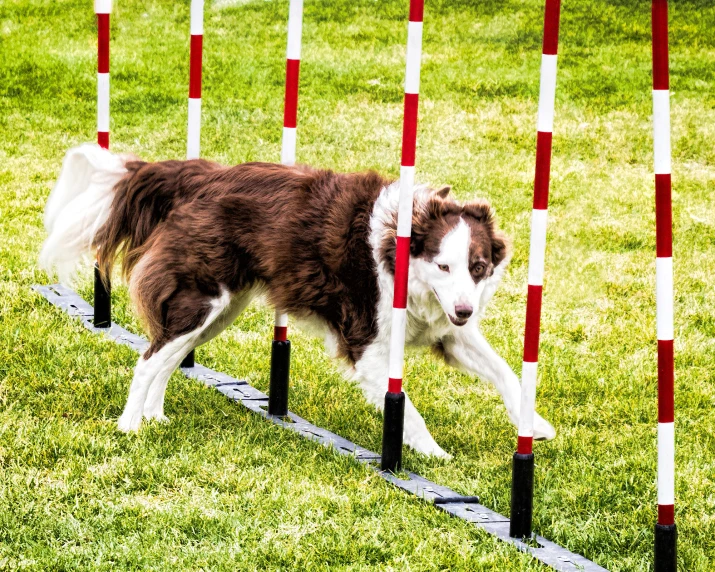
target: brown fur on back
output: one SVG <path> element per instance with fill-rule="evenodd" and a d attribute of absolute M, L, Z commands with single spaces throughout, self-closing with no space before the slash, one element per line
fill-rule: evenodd
<path fill-rule="evenodd" d="M 155 341 L 167 340 L 198 327 L 207 314 L 206 298 L 218 296 L 222 286 L 235 293 L 258 285 L 266 287 L 269 301 L 282 311 L 301 316 L 316 315 L 326 321 L 338 336 L 340 350 L 352 361 L 358 359 L 365 345 L 376 335 L 377 274 L 369 241 L 371 211 L 380 190 L 390 183 L 375 173 L 337 174 L 330 171 L 265 163 L 249 163 L 227 168 L 203 160 L 152 163 L 128 162 L 128 174 L 117 184 L 110 217 L 95 238 L 102 268 L 109 268 L 116 257 L 124 253 L 123 267 L 126 274 L 139 273 L 132 280 L 134 297 Z"/>

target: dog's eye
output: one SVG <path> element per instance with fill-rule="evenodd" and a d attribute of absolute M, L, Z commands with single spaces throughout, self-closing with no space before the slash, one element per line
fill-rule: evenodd
<path fill-rule="evenodd" d="M 478 264 L 473 267 L 472 272 L 477 275 L 478 275 L 482 274 L 485 268 L 486 267 L 482 264 Z"/>
<path fill-rule="evenodd" d="M 449 266 L 447 265 L 442 264 L 438 264 L 438 268 L 443 271 L 445 272 L 449 272 Z"/>

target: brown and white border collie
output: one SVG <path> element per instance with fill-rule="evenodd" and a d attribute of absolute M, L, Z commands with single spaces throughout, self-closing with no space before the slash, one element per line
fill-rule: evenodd
<path fill-rule="evenodd" d="M 250 163 L 227 167 L 203 160 L 148 162 L 113 154 L 92 144 L 70 149 L 46 207 L 45 225 L 49 235 L 40 255 L 41 265 L 67 283 L 86 257 L 95 255 L 105 276 L 121 255 L 132 299 L 150 332 L 151 345 L 137 363 L 126 406 L 117 424 L 122 431 L 137 431 L 143 418 L 165 420 L 163 405 L 168 378 L 189 351 L 217 335 L 233 322 L 255 295 L 263 293 L 277 310 L 321 326 L 328 351 L 348 364 L 349 377 L 359 383 L 368 401 L 380 409 L 387 385 L 399 184 L 372 172 L 344 174 L 302 166 Z M 520 380 L 480 333 L 479 321 L 502 277 L 509 259 L 505 238 L 496 229 L 490 206 L 482 200 L 459 204 L 448 197 L 449 187 L 437 190 L 415 186 L 409 276 L 407 344 L 434 347 L 448 364 L 492 382 L 501 394 L 512 423 L 519 424 Z M 403 441 L 421 453 L 448 457 L 433 439 L 419 413 L 407 398 Z M 535 439 L 549 439 L 555 436 L 553 427 L 538 415 L 535 419 Z"/>

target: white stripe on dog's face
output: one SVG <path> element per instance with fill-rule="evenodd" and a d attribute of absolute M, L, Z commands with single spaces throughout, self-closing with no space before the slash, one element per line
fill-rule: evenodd
<path fill-rule="evenodd" d="M 483 279 L 475 283 L 469 267 L 471 239 L 471 228 L 461 217 L 458 224 L 444 236 L 441 242 L 438 254 L 430 261 L 422 258 L 415 259 L 413 266 L 417 276 L 436 296 L 440 304 L 452 323 L 458 326 L 464 325 L 472 314 L 479 306 L 479 300 L 484 286 Z"/>

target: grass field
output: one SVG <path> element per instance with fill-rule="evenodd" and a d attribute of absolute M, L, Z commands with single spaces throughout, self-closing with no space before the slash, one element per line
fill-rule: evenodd
<path fill-rule="evenodd" d="M 67 147 L 95 138 L 96 29 L 90 1 L 0 0 L 0 570 L 233 569 L 537 570 L 543 567 L 510 547 L 388 486 L 366 468 L 266 423 L 196 383 L 174 374 L 167 397 L 168 425 L 148 424 L 138 435 L 122 435 L 115 428 L 131 376 L 135 354 L 93 335 L 39 298 L 29 287 L 51 280 L 35 266 L 42 238 L 42 210 Z M 603 0 L 599 2 L 563 2 L 538 406 L 559 432 L 555 441 L 537 445 L 535 530 L 612 570 L 651 570 L 656 501 L 656 427 L 655 256 L 651 118 L 650 3 L 645 0 Z M 485 197 L 495 205 L 501 225 L 513 241 L 514 263 L 483 324 L 487 337 L 518 373 L 521 365 L 543 2 L 536 0 L 427 0 L 417 169 L 421 181 L 453 184 L 458 198 Z M 715 570 L 715 9 L 710 1 L 671 2 L 671 70 L 673 147 L 676 374 L 676 503 L 681 571 Z M 299 115 L 298 161 L 339 170 L 375 169 L 395 176 L 398 172 L 407 1 L 388 0 L 306 1 Z M 288 0 L 207 1 L 205 20 L 204 122 L 201 154 L 220 161 L 279 160 Z M 189 2 L 123 0 L 115 3 L 112 21 L 112 148 L 152 159 L 181 158 L 185 152 Z M 405 384 L 437 440 L 455 458 L 447 463 L 406 452 L 405 466 L 465 494 L 479 494 L 486 505 L 509 514 L 510 459 L 517 437 L 493 388 L 441 365 L 425 352 L 409 354 Z M 295 330 L 291 410 L 374 451 L 380 447 L 381 418 L 325 357 L 318 342 Z M 198 361 L 267 389 L 271 310 L 252 305 L 233 327 L 198 352 Z M 116 288 L 115 320 L 139 332 L 123 286 Z M 80 290 L 89 297 L 89 271 Z"/>

